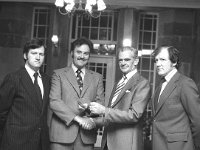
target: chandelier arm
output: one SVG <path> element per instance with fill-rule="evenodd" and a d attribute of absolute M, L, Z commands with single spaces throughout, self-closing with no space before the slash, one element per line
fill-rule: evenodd
<path fill-rule="evenodd" d="M 70 14 L 70 12 L 66 11 L 65 12 L 61 11 L 61 7 L 58 7 L 58 9 L 60 13 L 60 14 L 65 15 Z"/>
<path fill-rule="evenodd" d="M 93 15 L 93 13 L 89 13 L 90 16 L 94 18 L 99 18 L 101 15 L 101 11 L 97 13 L 100 13 L 97 15 Z"/>

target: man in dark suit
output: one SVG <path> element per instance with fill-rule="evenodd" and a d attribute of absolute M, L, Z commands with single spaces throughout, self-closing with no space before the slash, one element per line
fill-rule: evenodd
<path fill-rule="evenodd" d="M 158 75 L 164 80 L 159 86 L 156 90 L 152 100 L 153 122 L 153 134 L 152 132 L 153 140 L 153 150 L 199 150 L 200 144 L 200 104 L 199 93 L 196 85 L 193 80 L 179 73 L 177 69 L 179 68 L 180 64 L 180 53 L 175 47 L 171 46 L 161 46 L 156 49 L 153 53 L 157 70 Z"/>
<path fill-rule="evenodd" d="M 23 54 L 25 62 L 25 67 L 7 75 L 4 80 L 0 87 L 0 118 L 6 118 L 0 120 L 2 121 L 0 124 L 6 124 L 2 126 L 4 126 L 1 144 L 0 147 L 1 150 L 49 150 L 49 141 L 47 121 L 47 112 L 49 101 L 50 81 L 50 77 L 39 71 L 44 61 L 45 55 L 45 49 L 42 41 L 38 39 L 32 39 L 26 43 L 24 47 Z"/>
<path fill-rule="evenodd" d="M 84 108 L 87 108 L 88 104 L 93 101 L 96 101 L 103 104 L 104 102 L 104 95 L 103 80 L 102 75 L 87 69 L 86 65 L 88 62 L 92 45 L 91 41 L 85 38 L 79 38 L 72 43 L 72 48 L 71 55 L 73 59 L 71 66 L 56 70 L 54 72 L 52 76 L 52 83 L 50 93 L 50 107 L 52 111 L 52 116 L 50 120 L 50 132 L 51 150 L 94 150 L 94 143 L 96 142 L 97 134 L 97 130 L 94 123 L 92 122 L 92 118 L 89 117 L 89 112 L 84 111 Z M 92 130 L 85 130 L 90 129 Z"/>
<path fill-rule="evenodd" d="M 149 99 L 150 99 L 150 86 L 148 81 L 140 75 L 137 71 L 137 67 L 139 60 L 138 55 L 138 51 L 131 47 L 124 47 L 119 49 L 118 59 L 120 70 L 122 71 L 123 75 L 122 79 L 119 80 L 114 87 L 110 97 L 110 99 L 107 107 L 94 102 L 90 103 L 90 107 L 91 113 L 96 114 L 102 115 L 102 119 L 101 117 L 93 119 L 97 126 L 101 126 L 101 125 L 105 126 L 103 134 L 102 143 L 102 149 L 107 150 L 143 150 L 143 144 L 142 121 L 142 117 Z"/>

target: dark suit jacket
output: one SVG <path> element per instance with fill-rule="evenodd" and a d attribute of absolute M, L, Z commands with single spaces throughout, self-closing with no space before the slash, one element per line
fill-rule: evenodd
<path fill-rule="evenodd" d="M 194 150 L 194 144 L 199 147 L 200 143 L 200 102 L 198 90 L 194 82 L 189 78 L 177 72 L 172 78 L 166 86 L 160 97 L 158 105 L 156 111 L 154 104 L 154 97 L 152 101 L 153 109 L 153 150 Z"/>
<path fill-rule="evenodd" d="M 103 119 L 103 125 L 105 126 L 102 141 L 102 149 L 105 145 L 107 141 L 108 150 L 143 150 L 142 120 L 141 120 L 146 107 L 148 102 L 150 98 L 150 87 L 149 82 L 138 73 L 136 73 L 133 77 L 129 79 L 129 80 L 118 96 L 112 107 L 110 106 L 117 83 L 116 84 L 113 89 L 113 91 L 111 94 L 109 102 L 108 107 L 105 112 L 105 116 Z M 99 125 L 101 124 L 100 118 L 94 121 Z"/>
<path fill-rule="evenodd" d="M 85 130 L 79 127 L 78 123 L 73 120 L 76 115 L 84 115 L 78 108 L 78 101 L 81 101 L 83 103 L 89 103 L 93 101 L 96 101 L 103 104 L 104 102 L 104 96 L 103 79 L 101 74 L 92 71 L 87 69 L 86 68 L 86 72 L 83 83 L 83 88 L 81 94 L 74 71 L 73 71 L 72 67 L 68 67 L 56 70 L 55 70 L 52 77 L 52 82 L 50 94 L 50 107 L 53 113 L 50 122 L 50 138 L 51 142 L 66 143 L 73 143 L 75 140 L 80 129 L 81 140 L 82 138 L 83 143 L 88 144 L 94 144 L 96 141 L 97 129 L 89 130 Z"/>
<path fill-rule="evenodd" d="M 50 78 L 46 75 L 41 73 L 43 85 L 44 85 L 44 96 L 42 101 L 37 98 L 33 83 L 30 77 L 25 68 L 23 68 L 15 72 L 7 75 L 4 80 L 0 87 L 0 117 L 2 122 L 0 124 L 4 124 L 3 120 L 6 120 L 4 127 L 1 145 L 0 148 L 2 150 L 38 150 L 38 145 L 41 140 L 42 150 L 48 150 L 49 146 L 49 140 L 47 122 L 47 110 L 49 102 L 48 95 L 49 97 L 50 82 Z"/>

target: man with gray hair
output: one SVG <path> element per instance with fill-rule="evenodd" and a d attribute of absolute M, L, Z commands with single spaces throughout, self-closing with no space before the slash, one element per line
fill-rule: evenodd
<path fill-rule="evenodd" d="M 90 109 L 93 114 L 98 114 L 102 116 L 102 117 L 94 120 L 97 126 L 105 126 L 102 141 L 102 149 L 105 150 L 143 150 L 142 121 L 142 117 L 149 99 L 150 93 L 150 86 L 148 81 L 139 74 L 137 70 L 137 66 L 139 61 L 138 55 L 138 51 L 131 47 L 123 47 L 119 48 L 118 61 L 120 69 L 123 75 L 121 79 L 116 83 L 111 94 L 108 105 L 106 107 L 95 102 L 90 103 Z"/>

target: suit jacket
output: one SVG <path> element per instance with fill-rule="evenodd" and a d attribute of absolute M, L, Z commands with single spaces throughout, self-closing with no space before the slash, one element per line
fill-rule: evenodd
<path fill-rule="evenodd" d="M 55 70 L 52 76 L 52 83 L 50 93 L 50 107 L 53 113 L 50 122 L 50 138 L 51 142 L 66 143 L 73 143 L 75 140 L 80 129 L 81 140 L 82 138 L 83 143 L 88 144 L 94 144 L 96 141 L 97 129 L 89 130 L 85 130 L 80 127 L 75 121 L 73 121 L 74 117 L 78 115 L 83 116 L 85 115 L 78 109 L 78 101 L 81 101 L 83 103 L 89 103 L 93 101 L 96 101 L 103 104 L 104 102 L 104 95 L 103 80 L 100 74 L 87 69 L 84 78 L 83 84 L 83 88 L 81 94 L 77 81 L 76 76 L 72 68 L 73 67 L 67 67 L 61 69 Z"/>
<path fill-rule="evenodd" d="M 110 106 L 117 83 L 115 85 L 111 94 L 108 106 L 106 109 L 105 113 L 105 117 L 103 117 L 103 125 L 105 126 L 102 141 L 102 150 L 105 146 L 107 142 L 108 149 L 111 150 L 142 150 L 143 148 L 142 117 L 149 99 L 150 93 L 150 86 L 148 81 L 137 73 L 131 77 L 122 90 L 118 96 L 112 107 Z M 98 119 L 94 121 L 100 126 L 102 122 Z"/>
<path fill-rule="evenodd" d="M 194 144 L 199 147 L 200 143 L 200 103 L 199 94 L 196 86 L 194 82 L 189 78 L 177 72 L 171 79 L 165 88 L 160 97 L 158 105 L 156 111 L 154 104 L 154 97 L 152 101 L 153 109 L 153 150 L 194 150 Z"/>
<path fill-rule="evenodd" d="M 44 95 L 42 101 L 37 98 L 35 89 L 32 81 L 28 73 L 24 67 L 16 72 L 8 74 L 5 78 L 3 82 L 0 87 L 0 117 L 2 122 L 0 124 L 4 124 L 3 119 L 4 117 L 6 121 L 4 126 L 2 140 L 1 144 L 0 149 L 5 150 L 38 150 L 38 145 L 41 144 L 42 146 L 42 150 L 47 150 L 49 147 L 49 139 L 47 121 L 47 110 L 49 102 L 48 98 L 50 89 L 50 77 L 42 73 L 41 73 L 44 90 Z"/>

